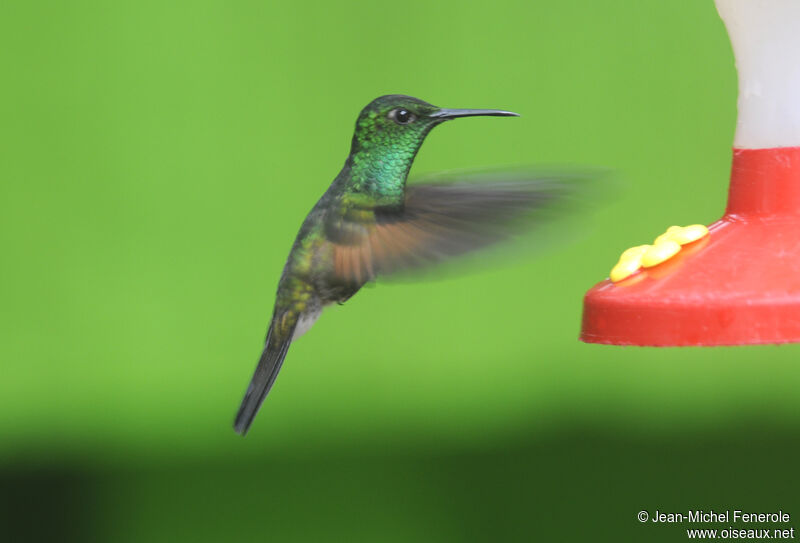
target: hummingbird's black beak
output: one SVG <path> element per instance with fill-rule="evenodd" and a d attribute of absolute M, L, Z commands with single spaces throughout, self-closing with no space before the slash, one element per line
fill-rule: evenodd
<path fill-rule="evenodd" d="M 448 109 L 442 108 L 428 115 L 431 118 L 442 120 L 442 121 L 456 118 L 474 116 L 492 116 L 513 117 L 517 117 L 520 115 L 513 112 L 501 110 L 479 109 Z"/>

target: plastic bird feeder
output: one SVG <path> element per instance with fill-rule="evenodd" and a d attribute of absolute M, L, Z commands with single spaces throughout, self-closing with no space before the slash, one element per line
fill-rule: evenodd
<path fill-rule="evenodd" d="M 716 0 L 717 9 L 727 28 L 737 62 L 739 86 L 738 115 L 727 209 L 723 217 L 709 226 L 709 235 L 688 245 L 666 262 L 640 271 L 618 282 L 603 281 L 588 291 L 585 297 L 581 340 L 590 343 L 651 346 L 701 346 L 800 342 L 800 0 Z"/>

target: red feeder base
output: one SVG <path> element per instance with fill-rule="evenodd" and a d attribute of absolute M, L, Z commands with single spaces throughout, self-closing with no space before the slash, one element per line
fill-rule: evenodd
<path fill-rule="evenodd" d="M 800 342 L 800 147 L 734 151 L 728 207 L 724 216 L 709 227 L 710 235 L 684 248 L 672 259 L 656 267 L 645 269 L 617 284 L 605 280 L 588 291 L 585 297 L 581 340 L 590 343 L 651 346 L 709 346 Z"/>

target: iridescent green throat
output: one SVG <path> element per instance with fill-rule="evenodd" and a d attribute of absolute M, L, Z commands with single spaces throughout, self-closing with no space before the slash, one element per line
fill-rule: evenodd
<path fill-rule="evenodd" d="M 376 121 L 377 113 L 371 112 L 358 120 L 349 158 L 346 166 L 350 167 L 347 189 L 356 193 L 360 193 L 386 205 L 398 204 L 403 201 L 406 180 L 414 159 L 426 136 L 435 123 L 428 123 L 419 129 L 399 134 L 382 129 Z"/>

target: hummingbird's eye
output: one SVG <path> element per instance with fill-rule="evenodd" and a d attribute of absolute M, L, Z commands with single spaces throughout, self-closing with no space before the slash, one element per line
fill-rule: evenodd
<path fill-rule="evenodd" d="M 405 109 L 401 108 L 398 108 L 393 110 L 389 113 L 389 117 L 397 123 L 397 124 L 402 125 L 408 124 L 413 121 L 415 117 L 412 113 Z"/>

